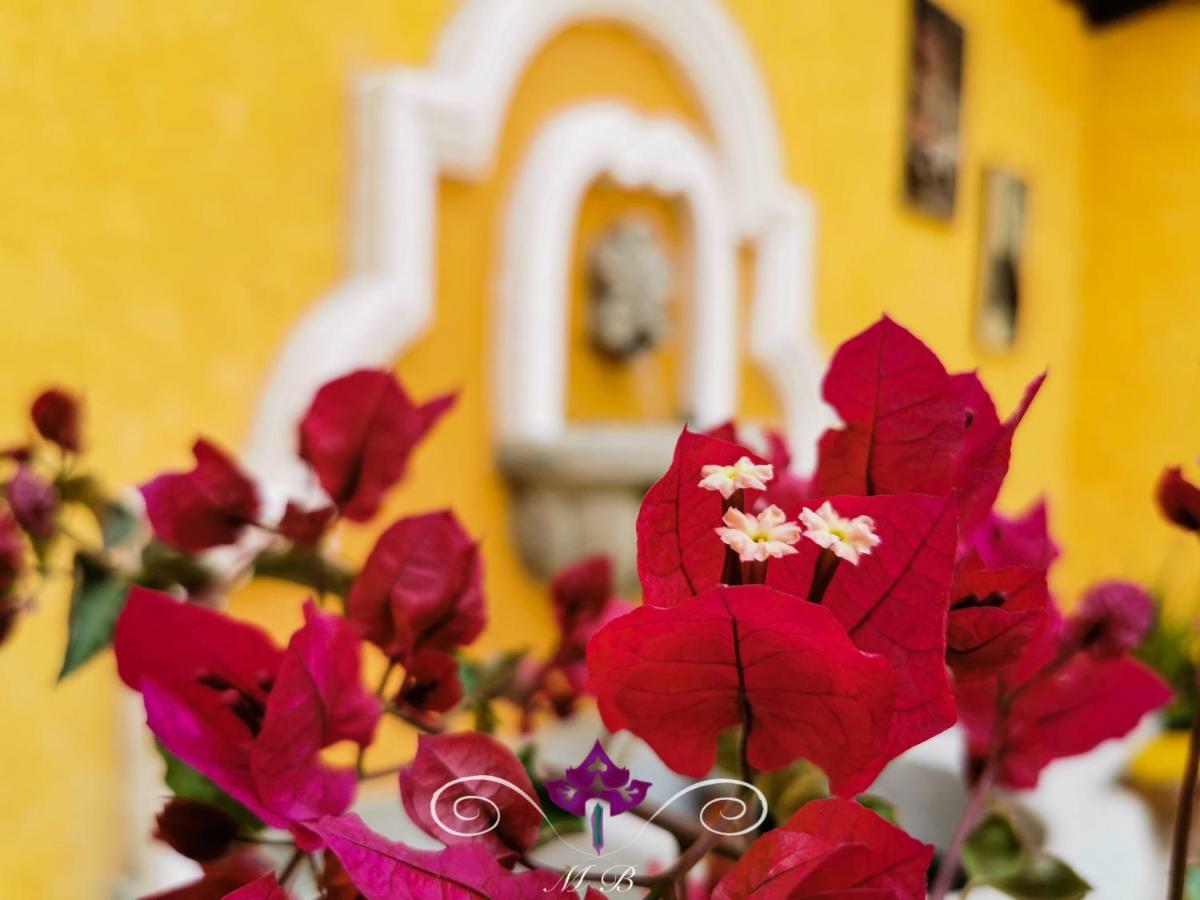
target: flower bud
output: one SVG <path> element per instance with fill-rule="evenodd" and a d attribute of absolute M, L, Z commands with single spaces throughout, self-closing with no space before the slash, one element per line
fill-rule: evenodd
<path fill-rule="evenodd" d="M 1134 649 L 1143 639 L 1151 626 L 1153 617 L 1153 603 L 1147 592 L 1139 586 L 1130 582 L 1113 580 L 1099 583 L 1088 590 L 1084 596 L 1078 610 L 1071 620 L 1071 633 L 1080 648 L 1096 659 L 1114 658 Z"/>
<path fill-rule="evenodd" d="M 239 825 L 233 817 L 218 807 L 202 802 L 177 797 L 171 799 L 157 817 L 155 837 L 166 843 L 182 855 L 199 862 L 211 861 L 223 856 L 239 832 Z"/>
<path fill-rule="evenodd" d="M 20 466 L 8 486 L 8 501 L 14 517 L 30 537 L 43 540 L 50 538 L 54 533 L 59 500 L 55 488 L 27 466 Z"/>
<path fill-rule="evenodd" d="M 1195 532 L 1200 532 L 1200 488 L 1185 479 L 1179 466 L 1165 469 L 1157 485 L 1156 496 L 1160 510 L 1166 519 L 1177 526 Z"/>
<path fill-rule="evenodd" d="M 446 712 L 454 708 L 462 700 L 463 692 L 457 660 L 451 655 L 440 650 L 426 649 L 415 654 L 406 671 L 404 681 L 396 700 L 397 705 L 419 712 Z"/>
<path fill-rule="evenodd" d="M 9 597 L 23 573 L 25 564 L 25 549 L 17 524 L 11 516 L 0 510 L 0 599 Z"/>
<path fill-rule="evenodd" d="M 31 417 L 38 432 L 46 439 L 73 453 L 77 453 L 81 450 L 80 421 L 80 404 L 74 396 L 59 389 L 53 388 L 45 391 L 36 398 L 31 408 Z"/>

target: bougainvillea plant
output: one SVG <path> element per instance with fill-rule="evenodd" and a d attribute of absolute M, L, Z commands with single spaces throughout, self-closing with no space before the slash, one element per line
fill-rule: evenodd
<path fill-rule="evenodd" d="M 1180 786 L 1172 845 L 1168 896 L 1169 900 L 1183 900 L 1189 871 L 1188 860 L 1198 778 L 1200 778 L 1200 708 L 1193 704 L 1186 766 Z M 1168 523 L 1193 534 L 1200 535 L 1200 488 L 1184 476 L 1181 468 L 1177 466 L 1164 469 L 1158 484 L 1156 495 L 1160 512 Z"/>
<path fill-rule="evenodd" d="M 487 625 L 480 545 L 449 509 L 413 515 L 387 525 L 361 567 L 349 568 L 330 540 L 338 529 L 373 521 L 423 438 L 454 403 L 451 396 L 416 404 L 390 373 L 363 369 L 322 386 L 298 427 L 297 452 L 313 473 L 314 497 L 277 503 L 225 450 L 197 440 L 193 468 L 151 478 L 132 499 L 110 496 L 84 468 L 80 403 L 66 391 L 46 391 L 32 406 L 36 437 L 7 451 L 6 508 L 0 518 L 0 633 L 10 634 L 43 581 L 58 576 L 68 555 L 73 588 L 63 677 L 112 644 L 121 681 L 139 694 L 164 761 L 169 793 L 154 836 L 200 865 L 197 881 L 158 898 L 288 898 L 308 889 L 323 898 L 525 898 L 632 891 L 648 897 L 897 900 L 945 895 L 962 875 L 1019 897 L 1078 897 L 1088 888 L 1065 863 L 1042 852 L 990 803 L 996 789 L 1027 790 L 1049 763 L 1126 733 L 1170 696 L 1160 679 L 1129 655 L 1149 626 L 1149 599 L 1132 583 L 1101 582 L 1066 616 L 1052 599 L 1046 575 L 1056 556 L 1043 505 L 1014 520 L 994 511 L 1017 428 L 1042 384 L 1035 378 L 1015 412 L 1003 420 L 976 374 L 950 374 L 929 347 L 886 317 L 836 351 L 822 390 L 843 423 L 822 436 L 813 473 L 792 472 L 788 447 L 777 434 L 760 441 L 733 422 L 705 432 L 683 429 L 668 470 L 647 492 L 636 524 L 641 605 L 616 597 L 607 560 L 586 559 L 555 578 L 549 593 L 559 636 L 545 657 L 512 652 L 486 659 L 466 651 Z M 748 829 L 726 829 L 656 818 L 679 842 L 678 856 L 655 871 L 560 870 L 538 860 L 556 817 L 590 817 L 597 851 L 601 813 L 651 816 L 648 785 L 613 764 L 599 745 L 577 769 L 549 772 L 534 753 L 543 721 L 573 716 L 593 699 L 608 730 L 632 732 L 681 777 L 742 783 L 745 793 L 712 809 L 728 821 L 749 817 L 755 795 L 773 802 Z M 883 801 L 863 796 L 889 761 L 959 722 L 966 736 L 969 804 L 937 867 L 932 847 L 904 833 Z M 258 628 L 223 611 L 226 595 L 248 577 L 289 580 L 309 589 L 299 628 L 282 647 Z M 381 779 L 395 783 L 395 808 L 445 847 L 419 850 L 377 834 L 351 811 L 362 784 Z M 1200 521 L 1196 490 L 1172 475 L 1161 490 L 1171 520 L 1195 531 Z M 375 734 L 386 716 L 420 734 L 412 760 L 384 759 Z M 379 677 L 363 681 L 364 655 L 382 658 Z M 336 744 L 354 748 L 340 763 L 326 751 Z M 446 828 L 473 819 L 488 828 Z"/>

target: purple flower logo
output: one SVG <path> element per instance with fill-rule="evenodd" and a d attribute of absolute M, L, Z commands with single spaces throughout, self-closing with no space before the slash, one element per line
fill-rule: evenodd
<path fill-rule="evenodd" d="M 615 765 L 598 740 L 579 766 L 566 769 L 565 778 L 546 782 L 545 787 L 553 803 L 564 811 L 589 820 L 593 847 L 598 855 L 604 847 L 603 824 L 605 808 L 612 817 L 631 810 L 644 801 L 651 783 L 632 779 L 630 771 Z"/>

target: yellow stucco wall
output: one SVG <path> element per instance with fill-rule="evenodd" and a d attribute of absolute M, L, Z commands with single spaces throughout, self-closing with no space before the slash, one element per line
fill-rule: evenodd
<path fill-rule="evenodd" d="M 1183 464 L 1195 478 L 1200 441 L 1200 7 L 1187 3 L 1137 18 L 1096 38 L 1091 48 L 1084 183 L 1087 202 L 1079 364 L 1071 462 L 1073 482 L 1070 529 L 1076 557 L 1069 561 L 1072 579 L 1082 577 L 1089 563 L 1101 561 L 1110 572 L 1155 581 L 1180 612 L 1195 616 L 1200 599 L 1200 549 L 1192 536 L 1163 524 L 1146 500 L 1164 463 Z"/>
<path fill-rule="evenodd" d="M 783 133 L 788 175 L 813 193 L 819 214 L 817 330 L 828 347 L 887 310 L 918 331 L 955 367 L 977 366 L 1007 408 L 1027 379 L 1049 363 L 1052 377 L 1023 431 L 1005 500 L 1015 505 L 1048 487 L 1069 545 L 1068 583 L 1112 567 L 1113 545 L 1100 517 L 1146 502 L 1142 478 L 1162 458 L 1195 453 L 1196 353 L 1177 317 L 1187 315 L 1196 334 L 1195 173 L 1197 73 L 1185 43 L 1200 32 L 1195 13 L 1163 13 L 1102 38 L 1088 37 L 1067 4 L 1040 0 L 946 0 L 967 29 L 963 178 L 954 222 L 934 223 L 904 209 L 899 199 L 908 0 L 729 1 L 761 68 Z M 380 63 L 422 64 L 457 4 L 449 0 L 345 0 L 341 3 L 196 0 L 147 5 L 123 0 L 21 1 L 0 8 L 0 167 L 6 182 L 0 213 L 0 290 L 6 314 L 0 336 L 0 438 L 19 436 L 20 412 L 37 386 L 53 379 L 87 389 L 95 463 L 118 484 L 182 463 L 197 428 L 232 447 L 245 435 L 259 386 L 290 325 L 342 271 L 349 88 L 354 76 Z M 704 124 L 685 86 L 653 48 L 612 26 L 588 26 L 559 37 L 536 58 L 519 88 L 492 177 L 477 186 L 447 182 L 439 211 L 438 323 L 398 365 L 418 396 L 461 387 L 461 405 L 436 433 L 390 508 L 395 512 L 452 503 L 485 542 L 493 619 L 486 646 L 522 643 L 547 632 L 548 618 L 538 587 L 518 567 L 507 532 L 504 490 L 489 460 L 487 411 L 489 302 L 502 204 L 522 152 L 548 113 L 581 98 L 615 95 Z M 0 896 L 65 899 L 103 897 L 120 867 L 122 804 L 113 671 L 107 659 L 53 691 L 66 614 L 62 596 L 50 598 L 0 655 L 0 804 L 7 837 L 0 845 Z M 977 358 L 969 341 L 978 236 L 980 166 L 1005 165 L 1028 178 L 1031 194 L 1023 341 L 1005 357 Z M 294 616 L 293 594 L 258 588 L 238 602 L 283 629 Z M 1145 575 L 1165 544 L 1141 511 L 1146 536 L 1127 543 L 1121 571 Z M 578 380 L 581 407 L 598 407 L 605 380 L 594 372 Z M 1132 161 L 1155 172 L 1124 183 L 1110 205 L 1111 174 Z M 769 413 L 758 373 L 747 372 L 748 410 Z M 585 207 L 585 227 L 599 228 L 612 197 L 597 196 Z M 1146 132 L 1126 134 L 1146 95 L 1157 98 Z M 1161 37 L 1174 51 L 1154 58 L 1162 77 L 1145 78 L 1140 67 Z M 1164 214 L 1149 231 L 1139 231 L 1147 201 Z M 345 550 L 361 556 L 371 535 L 350 533 Z M 1140 430 L 1133 438 L 1112 409 L 1129 409 Z M 1150 391 L 1130 393 L 1129 368 Z M 1173 135 L 1180 116 L 1192 131 Z"/>

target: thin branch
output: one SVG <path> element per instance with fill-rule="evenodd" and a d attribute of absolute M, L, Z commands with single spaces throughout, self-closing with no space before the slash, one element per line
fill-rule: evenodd
<path fill-rule="evenodd" d="M 358 777 L 360 781 L 366 781 L 396 775 L 405 768 L 407 764 L 399 764 L 382 769 L 371 771 L 359 770 Z"/>
<path fill-rule="evenodd" d="M 1187 763 L 1183 779 L 1180 786 L 1176 811 L 1172 843 L 1168 900 L 1182 900 L 1185 888 L 1187 861 L 1196 796 L 1197 779 L 1200 772 L 1200 704 L 1197 704 L 1193 714 L 1188 747 Z"/>
<path fill-rule="evenodd" d="M 970 832 L 982 817 L 983 807 L 997 774 L 1008 737 L 1009 714 L 1016 701 L 1034 686 L 1042 684 L 1051 677 L 1075 655 L 1079 648 L 1075 641 L 1065 641 L 1051 661 L 1027 681 L 997 698 L 996 705 L 998 716 L 989 753 L 940 863 L 930 894 L 931 900 L 944 900 L 957 869 L 963 846 Z"/>
<path fill-rule="evenodd" d="M 953 835 L 942 856 L 930 893 L 931 900 L 943 900 L 951 888 L 954 877 L 957 872 L 959 859 L 967 837 L 982 816 L 984 805 L 994 780 L 999 754 L 993 751 L 989 756 L 984 768 L 970 793 L 966 804 L 955 828 Z"/>
<path fill-rule="evenodd" d="M 375 690 L 375 695 L 382 700 L 389 679 L 396 666 L 396 660 L 389 659 Z M 367 774 L 365 768 L 366 745 L 360 745 L 356 756 L 355 767 L 357 775 L 360 781 L 377 776 Z"/>
<path fill-rule="evenodd" d="M 278 878 L 280 886 L 286 886 L 297 870 L 299 865 L 307 854 L 298 847 L 292 854 Z"/>
<path fill-rule="evenodd" d="M 634 815 L 646 821 L 654 817 L 652 823 L 672 835 L 680 845 L 681 849 L 694 841 L 706 830 L 689 819 L 679 814 L 666 810 L 659 812 L 646 806 L 641 806 L 629 811 Z M 714 846 L 713 851 L 731 859 L 739 859 L 745 850 L 744 843 L 737 838 L 730 836 L 725 836 Z"/>
<path fill-rule="evenodd" d="M 425 721 L 414 716 L 392 704 L 386 704 L 384 708 L 388 714 L 427 734 L 442 734 L 445 730 L 445 726 L 439 722 Z"/>

